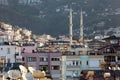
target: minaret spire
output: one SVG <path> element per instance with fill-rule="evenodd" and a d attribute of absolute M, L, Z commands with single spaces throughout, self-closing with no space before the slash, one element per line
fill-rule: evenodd
<path fill-rule="evenodd" d="M 82 46 L 84 42 L 83 37 L 83 18 L 82 9 L 81 7 L 80 18 L 80 31 L 79 42 Z"/>
<path fill-rule="evenodd" d="M 72 9 L 70 7 L 70 20 L 69 18 L 70 22 L 70 26 L 69 33 L 70 41 L 70 45 L 72 45 L 72 36 L 73 38 L 72 29 L 72 25 L 73 27 L 72 20 Z"/>

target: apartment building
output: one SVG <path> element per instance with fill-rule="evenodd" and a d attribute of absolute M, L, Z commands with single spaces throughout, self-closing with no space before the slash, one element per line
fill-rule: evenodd
<path fill-rule="evenodd" d="M 62 67 L 61 62 L 61 52 L 57 51 L 46 50 L 40 51 L 42 50 L 37 50 L 36 51 L 35 46 L 29 44 L 28 46 L 22 46 L 22 50 L 23 62 L 24 62 L 26 66 L 30 66 L 33 67 L 38 70 L 42 70 L 46 71 L 46 73 L 50 74 L 53 79 L 54 80 L 60 80 L 61 76 L 61 65 Z"/>

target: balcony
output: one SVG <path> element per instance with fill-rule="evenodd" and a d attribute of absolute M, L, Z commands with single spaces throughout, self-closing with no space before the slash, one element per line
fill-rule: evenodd
<path fill-rule="evenodd" d="M 114 52 L 103 52 L 103 55 L 108 56 L 109 55 L 113 56 L 118 55 Z"/>
<path fill-rule="evenodd" d="M 54 74 L 61 74 L 61 70 L 51 70 L 51 73 Z"/>
<path fill-rule="evenodd" d="M 80 65 L 67 65 L 66 68 L 69 69 L 80 69 Z"/>
<path fill-rule="evenodd" d="M 16 56 L 16 59 L 22 59 L 22 56 Z"/>
<path fill-rule="evenodd" d="M 59 61 L 51 61 L 51 65 L 61 65 L 61 62 Z"/>

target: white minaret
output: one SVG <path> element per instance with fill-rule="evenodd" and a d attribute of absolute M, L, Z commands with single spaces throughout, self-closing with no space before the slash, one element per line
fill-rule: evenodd
<path fill-rule="evenodd" d="M 80 17 L 80 31 L 79 42 L 82 46 L 84 42 L 83 37 L 83 17 L 82 10 L 81 8 Z"/>
<path fill-rule="evenodd" d="M 70 45 L 72 45 L 72 35 L 73 37 L 72 32 L 72 25 L 73 27 L 72 20 L 72 9 L 70 7 L 70 17 L 69 21 L 70 19 L 70 24 L 69 35 L 70 41 Z"/>

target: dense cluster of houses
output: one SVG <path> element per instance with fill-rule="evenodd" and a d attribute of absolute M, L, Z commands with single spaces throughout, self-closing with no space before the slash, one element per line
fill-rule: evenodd
<path fill-rule="evenodd" d="M 120 59 L 120 55 L 119 57 L 120 51 L 120 37 L 115 36 L 111 36 L 103 39 L 95 39 L 87 41 L 85 41 L 85 44 L 87 45 L 79 45 L 75 40 L 71 46 L 70 43 L 68 39 L 65 40 L 65 36 L 63 40 L 61 36 L 61 39 L 58 39 L 50 38 L 50 40 L 47 40 L 44 35 L 43 39 L 39 39 L 42 41 L 38 42 L 40 41 L 36 38 L 34 38 L 38 40 L 32 40 L 31 42 L 30 32 L 26 33 L 28 32 L 24 30 L 22 33 L 22 34 L 27 33 L 27 37 L 20 34 L 19 35 L 19 30 L 17 33 L 17 30 L 13 30 L 12 27 L 7 25 L 7 26 L 6 30 L 4 27 L 4 33 L 3 30 L 3 26 L 0 34 L 0 63 L 1 73 L 2 71 L 6 72 L 10 69 L 13 68 L 15 63 L 17 64 L 17 63 L 25 65 L 26 67 L 29 66 L 33 67 L 36 69 L 43 70 L 55 80 L 80 80 L 81 76 L 85 78 L 86 77 L 82 75 L 84 74 L 84 75 L 90 70 L 94 71 L 94 76 L 96 79 L 101 77 L 102 79 L 103 75 L 102 75 L 105 70 L 109 71 L 110 70 L 115 71 L 115 68 L 119 73 Z M 45 37 L 46 41 L 43 40 Z M 42 45 L 38 45 L 41 43 L 42 43 Z M 112 74 L 111 77 L 113 77 Z M 25 40 L 20 40 L 23 39 Z M 100 77 L 95 77 L 98 76 Z"/>

